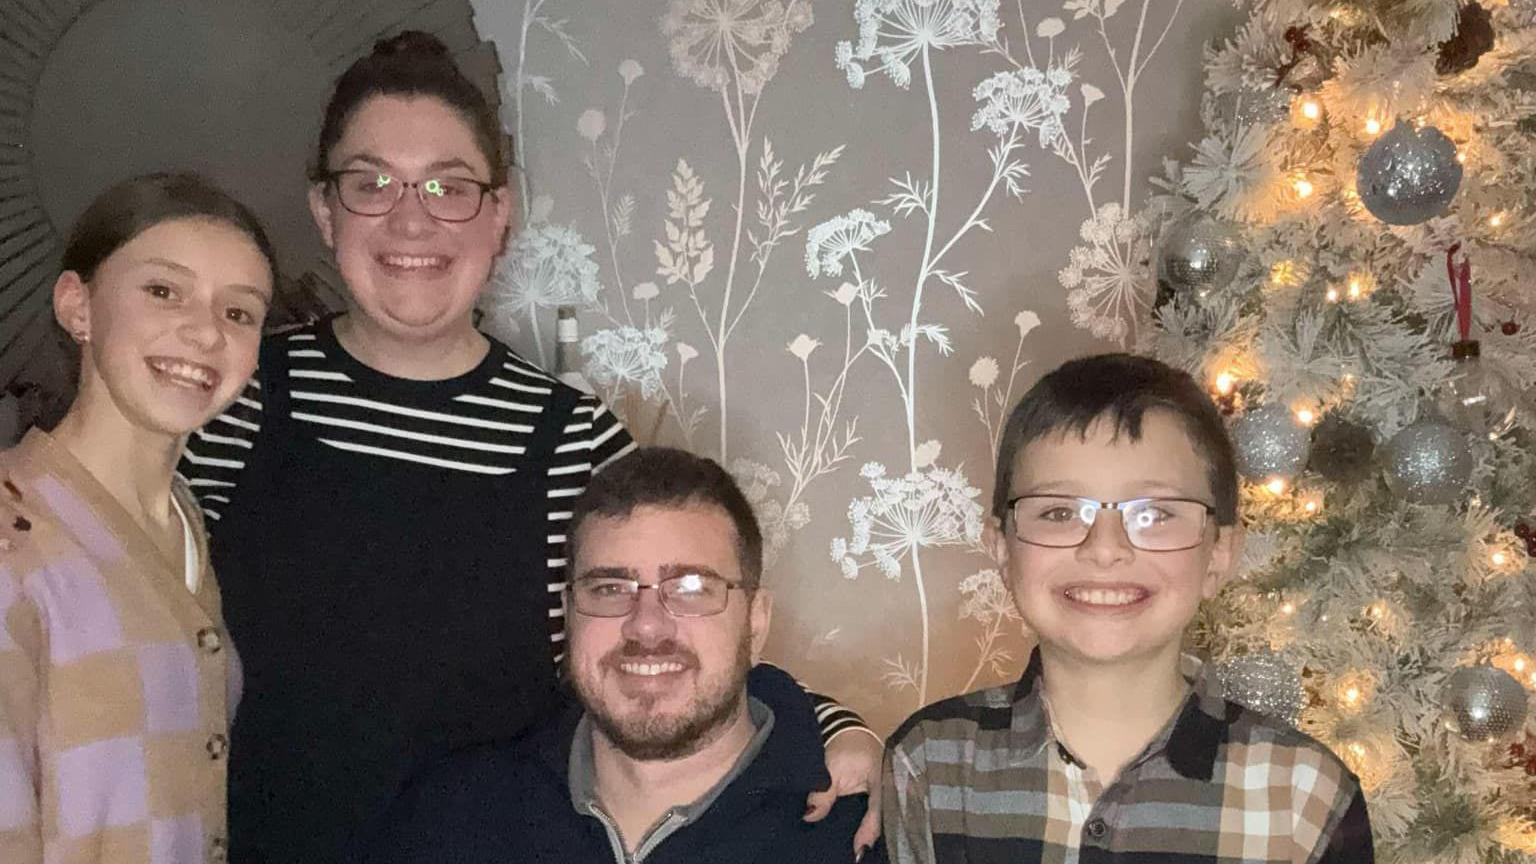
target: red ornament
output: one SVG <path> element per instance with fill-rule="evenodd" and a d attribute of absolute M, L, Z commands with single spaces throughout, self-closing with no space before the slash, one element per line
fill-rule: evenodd
<path fill-rule="evenodd" d="M 1520 331 L 1520 324 L 1512 319 L 1501 323 L 1501 332 L 1506 336 L 1516 336 Z"/>

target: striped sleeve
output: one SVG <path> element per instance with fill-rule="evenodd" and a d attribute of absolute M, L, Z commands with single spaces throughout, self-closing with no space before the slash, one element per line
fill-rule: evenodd
<path fill-rule="evenodd" d="M 241 472 L 251 458 L 262 418 L 261 383 L 253 378 L 233 403 L 222 413 L 188 438 L 179 469 L 197 498 L 208 520 L 216 523 L 229 506 Z"/>
<path fill-rule="evenodd" d="M 638 446 L 617 417 L 595 396 L 585 396 L 577 402 L 563 429 L 547 471 L 548 532 L 546 548 L 551 649 L 554 662 L 559 665 L 564 655 L 564 610 L 562 600 L 565 585 L 567 528 L 572 515 L 571 507 L 596 472 Z"/>

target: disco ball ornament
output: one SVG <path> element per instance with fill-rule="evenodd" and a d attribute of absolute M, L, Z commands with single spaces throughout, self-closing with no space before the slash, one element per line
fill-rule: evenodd
<path fill-rule="evenodd" d="M 1466 434 L 1443 419 L 1433 416 L 1421 418 L 1398 432 L 1383 449 L 1385 474 L 1389 489 L 1395 494 L 1413 503 L 1430 504 L 1450 504 L 1459 499 L 1472 473 L 1474 461 Z"/>
<path fill-rule="evenodd" d="M 1529 697 L 1522 685 L 1505 671 L 1492 666 L 1461 667 L 1453 672 L 1445 687 L 1443 698 L 1446 725 L 1467 741 L 1476 742 L 1492 741 L 1511 735 L 1523 727 L 1529 707 Z"/>
<path fill-rule="evenodd" d="M 1266 482 L 1276 478 L 1291 479 L 1301 472 L 1307 462 L 1310 448 L 1311 431 L 1300 423 L 1284 404 L 1271 403 L 1245 413 L 1232 428 L 1232 436 L 1237 456 L 1238 469 L 1243 477 L 1253 482 Z"/>
<path fill-rule="evenodd" d="M 1168 229 L 1159 246 L 1157 258 L 1157 277 L 1160 289 L 1177 293 L 1223 289 L 1235 278 L 1243 257 L 1237 227 L 1204 214 L 1197 214 L 1178 221 Z"/>
<path fill-rule="evenodd" d="M 1357 192 L 1366 209 L 1384 222 L 1394 225 L 1411 225 L 1421 223 L 1444 212 L 1456 194 L 1462 178 L 1462 165 L 1457 161 L 1455 145 L 1439 129 L 1427 125 L 1416 131 L 1410 124 L 1399 122 L 1370 146 L 1360 160 L 1357 170 Z"/>
<path fill-rule="evenodd" d="M 1214 671 L 1226 699 L 1256 712 L 1280 719 L 1293 725 L 1298 721 L 1304 702 L 1304 692 L 1297 669 L 1274 652 L 1263 651 L 1233 658 L 1218 664 Z"/>

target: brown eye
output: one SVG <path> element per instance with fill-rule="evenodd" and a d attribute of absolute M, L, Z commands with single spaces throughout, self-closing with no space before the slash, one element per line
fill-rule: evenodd
<path fill-rule="evenodd" d="M 157 283 L 150 283 L 143 288 L 148 294 L 156 299 L 163 300 L 168 300 L 173 298 L 175 292 L 169 286 Z"/>

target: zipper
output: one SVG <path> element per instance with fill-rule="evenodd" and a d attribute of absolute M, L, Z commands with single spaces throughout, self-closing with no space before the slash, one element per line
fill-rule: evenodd
<path fill-rule="evenodd" d="M 588 804 L 588 812 L 602 824 L 610 843 L 610 848 L 614 855 L 615 864 L 635 864 L 626 852 L 620 833 L 607 814 L 596 803 Z"/>

